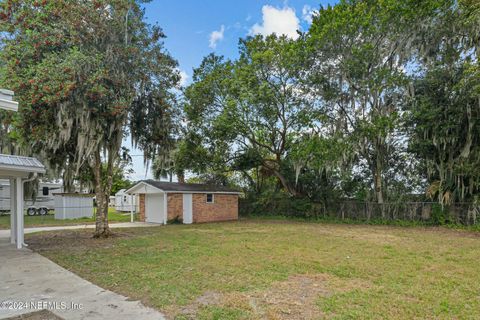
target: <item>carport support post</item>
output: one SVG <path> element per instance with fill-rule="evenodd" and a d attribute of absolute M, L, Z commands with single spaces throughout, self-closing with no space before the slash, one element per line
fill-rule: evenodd
<path fill-rule="evenodd" d="M 16 240 L 16 217 L 17 213 L 16 202 L 16 194 L 15 179 L 10 179 L 9 184 L 10 182 L 10 189 L 9 187 L 10 193 L 10 240 L 11 244 L 15 244 Z"/>
<path fill-rule="evenodd" d="M 21 177 L 16 177 L 16 200 L 17 204 L 16 209 L 16 239 L 17 249 L 21 249 L 24 242 L 24 208 L 23 183 Z"/>
<path fill-rule="evenodd" d="M 131 205 L 130 214 L 130 219 L 133 224 L 134 220 L 134 215 L 133 211 L 134 207 L 134 196 L 133 194 L 129 197 L 131 197 L 131 202 L 130 200 Z"/>
<path fill-rule="evenodd" d="M 163 210 L 164 214 L 164 225 L 168 224 L 167 223 L 168 215 L 168 205 L 167 200 L 168 202 L 168 197 L 166 192 L 164 192 L 164 200 L 163 204 L 164 206 Z"/>

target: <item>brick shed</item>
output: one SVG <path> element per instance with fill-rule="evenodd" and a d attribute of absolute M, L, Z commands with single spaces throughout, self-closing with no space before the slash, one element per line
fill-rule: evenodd
<path fill-rule="evenodd" d="M 223 186 L 200 184 L 176 183 L 164 182 L 153 180 L 145 180 L 139 182 L 125 192 L 129 194 L 134 194 L 139 196 L 139 212 L 140 220 L 146 222 L 166 224 L 170 221 L 179 220 L 186 224 L 208 222 L 238 220 L 238 201 L 239 191 Z"/>

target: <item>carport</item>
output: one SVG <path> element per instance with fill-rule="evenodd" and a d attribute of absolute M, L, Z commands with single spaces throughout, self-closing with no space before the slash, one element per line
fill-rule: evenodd
<path fill-rule="evenodd" d="M 12 244 L 16 244 L 17 249 L 21 249 L 24 244 L 24 183 L 35 176 L 40 173 L 45 173 L 45 168 L 42 163 L 35 158 L 11 155 L 0 154 L 0 178 L 10 180 L 10 191 L 11 211 L 10 218 L 11 234 L 10 239 Z M 3 109 L 15 112 L 18 110 L 18 103 L 13 100 L 14 92 L 0 88 L 0 109 Z"/>
<path fill-rule="evenodd" d="M 138 194 L 142 194 L 146 195 L 143 203 L 145 215 L 145 222 L 151 223 L 166 224 L 167 222 L 167 193 L 153 186 L 146 183 L 139 183 L 128 190 L 124 192 L 132 195 Z M 140 207 L 142 207 L 142 202 L 140 199 Z"/>

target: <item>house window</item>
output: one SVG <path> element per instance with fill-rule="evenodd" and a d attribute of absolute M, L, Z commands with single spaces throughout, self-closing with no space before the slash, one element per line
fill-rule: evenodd
<path fill-rule="evenodd" d="M 214 203 L 214 195 L 212 194 L 206 194 L 206 202 L 209 203 Z"/>

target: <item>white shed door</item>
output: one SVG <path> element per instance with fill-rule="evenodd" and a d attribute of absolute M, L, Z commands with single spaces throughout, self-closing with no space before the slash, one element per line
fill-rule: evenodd
<path fill-rule="evenodd" d="M 163 194 L 146 194 L 145 205 L 145 213 L 146 217 L 145 218 L 146 222 L 157 223 L 164 223 L 164 219 L 163 210 L 164 212 L 163 198 L 164 198 Z"/>
<path fill-rule="evenodd" d="M 192 205 L 192 194 L 183 194 L 183 223 L 186 224 L 190 224 L 193 222 Z"/>

